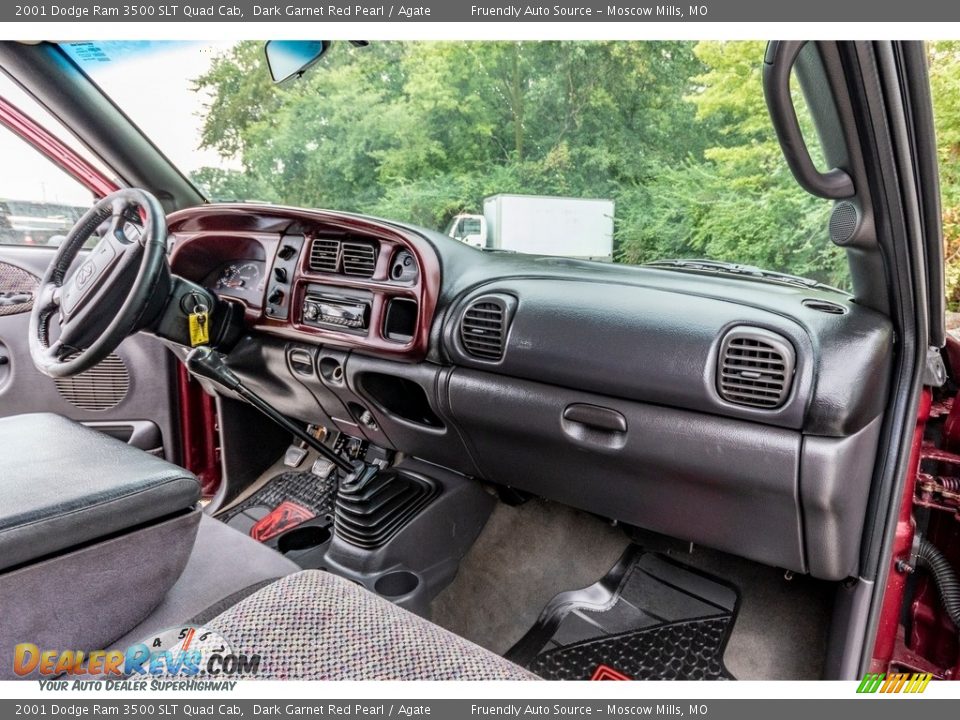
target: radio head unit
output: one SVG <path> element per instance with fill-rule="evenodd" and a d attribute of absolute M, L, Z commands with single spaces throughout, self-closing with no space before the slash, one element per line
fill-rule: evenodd
<path fill-rule="evenodd" d="M 369 326 L 372 300 L 372 296 L 369 292 L 318 285 L 308 285 L 301 309 L 301 320 L 305 325 L 365 333 Z"/>

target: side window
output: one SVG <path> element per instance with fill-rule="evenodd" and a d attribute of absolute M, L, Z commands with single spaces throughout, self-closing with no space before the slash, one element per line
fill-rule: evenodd
<path fill-rule="evenodd" d="M 27 143 L 5 127 L 0 126 L 0 213 L 0 244 L 41 245 L 57 244 L 76 222 L 93 204 L 93 197 L 90 191 Z"/>

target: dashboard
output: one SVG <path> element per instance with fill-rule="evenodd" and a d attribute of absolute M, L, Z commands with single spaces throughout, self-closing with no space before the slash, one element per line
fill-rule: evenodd
<path fill-rule="evenodd" d="M 893 330 L 890 320 L 838 291 L 818 287 L 523 254 L 485 253 L 427 229 L 352 214 L 261 205 L 231 204 L 190 208 L 169 216 L 171 270 L 243 308 L 243 335 L 224 360 L 236 374 L 290 418 L 327 427 L 474 478 L 521 489 L 593 513 L 777 566 L 836 581 L 855 571 L 892 365 Z"/>
<path fill-rule="evenodd" d="M 215 292 L 222 297 L 239 300 L 250 306 L 254 306 L 261 302 L 266 275 L 266 264 L 262 261 L 237 258 L 223 264 L 201 282 L 203 286 Z"/>
<path fill-rule="evenodd" d="M 203 285 L 222 298 L 242 304 L 248 326 L 254 330 L 290 340 L 312 340 L 352 349 L 364 349 L 390 357 L 417 360 L 426 356 L 439 282 L 436 257 L 423 239 L 396 226 L 367 219 L 325 212 L 282 208 L 220 205 L 190 209 L 170 216 L 168 224 L 172 236 L 171 267 L 176 274 Z"/>

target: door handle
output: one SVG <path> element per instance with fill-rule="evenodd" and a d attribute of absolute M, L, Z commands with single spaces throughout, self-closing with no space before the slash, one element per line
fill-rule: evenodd
<path fill-rule="evenodd" d="M 583 403 L 574 403 L 566 407 L 563 412 L 563 419 L 596 430 L 614 433 L 625 433 L 627 429 L 626 418 L 618 411 L 609 408 Z"/>
<path fill-rule="evenodd" d="M 34 297 L 31 293 L 23 292 L 14 292 L 12 293 L 0 293 L 0 306 L 22 305 L 30 303 Z"/>

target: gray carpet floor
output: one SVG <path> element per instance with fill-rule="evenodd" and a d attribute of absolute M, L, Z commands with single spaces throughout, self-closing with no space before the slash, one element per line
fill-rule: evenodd
<path fill-rule="evenodd" d="M 433 601 L 432 621 L 497 653 L 503 654 L 532 627 L 545 604 L 559 592 L 589 586 L 607 573 L 629 542 L 619 529 L 594 516 L 555 503 L 534 499 L 518 507 L 499 504 L 469 554 L 465 557 L 455 580 Z M 671 553 L 676 559 L 725 579 L 740 588 L 741 608 L 724 657 L 727 668 L 738 679 L 815 679 L 821 676 L 833 595 L 831 584 L 799 576 L 787 581 L 782 571 L 708 549 L 695 548 L 692 553 Z"/>

